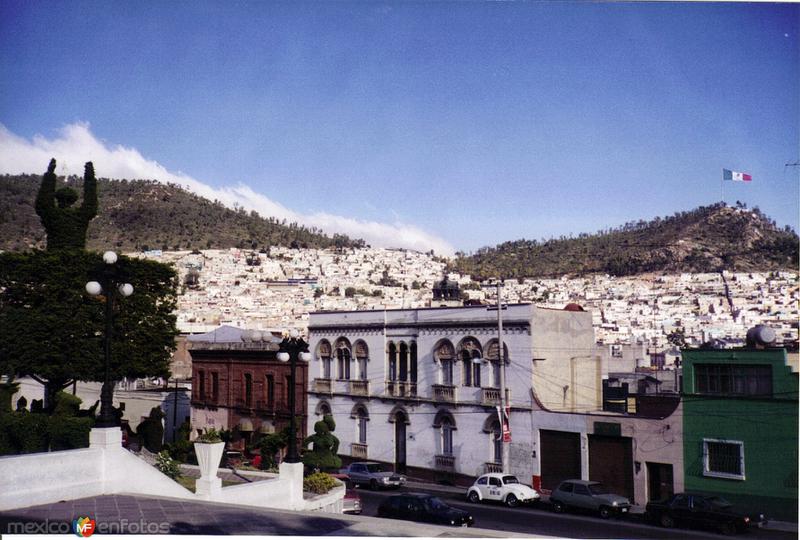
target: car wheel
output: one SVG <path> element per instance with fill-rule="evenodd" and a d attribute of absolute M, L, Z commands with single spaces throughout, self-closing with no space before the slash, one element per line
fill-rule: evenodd
<path fill-rule="evenodd" d="M 737 531 L 735 523 L 731 522 L 721 524 L 720 529 L 721 533 L 725 535 L 735 535 Z"/>
<path fill-rule="evenodd" d="M 508 494 L 505 500 L 506 505 L 510 507 L 515 507 L 519 505 L 519 501 L 515 495 L 513 494 Z"/>
<path fill-rule="evenodd" d="M 373 480 L 370 480 L 370 489 L 375 490 L 379 489 L 378 488 L 378 484 L 376 480 L 375 479 L 371 479 Z"/>
<path fill-rule="evenodd" d="M 669 528 L 671 528 L 675 526 L 675 521 L 670 515 L 666 514 L 662 514 L 659 521 L 662 527 Z"/>
<path fill-rule="evenodd" d="M 473 503 L 478 503 L 480 502 L 480 498 L 479 494 L 475 491 L 471 491 L 468 496 L 469 501 Z"/>
<path fill-rule="evenodd" d="M 601 506 L 599 509 L 599 514 L 602 519 L 609 519 L 611 516 L 611 511 L 609 507 L 605 506 Z"/>
<path fill-rule="evenodd" d="M 552 508 L 555 513 L 563 513 L 565 509 L 563 504 L 559 501 L 552 501 L 551 499 L 551 502 Z"/>

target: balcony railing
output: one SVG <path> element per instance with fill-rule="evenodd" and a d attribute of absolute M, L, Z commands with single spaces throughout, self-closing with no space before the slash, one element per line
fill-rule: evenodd
<path fill-rule="evenodd" d="M 451 455 L 435 455 L 435 464 L 437 470 L 452 471 L 455 469 L 455 457 Z"/>
<path fill-rule="evenodd" d="M 368 445 L 359 443 L 351 443 L 351 457 L 362 459 L 368 459 Z"/>
<path fill-rule="evenodd" d="M 356 380 L 358 381 L 350 381 L 350 393 L 356 396 L 369 396 L 369 381 Z"/>
<path fill-rule="evenodd" d="M 443 402 L 456 403 L 456 387 L 452 385 L 433 385 L 433 396 L 435 401 L 439 402 Z"/>
<path fill-rule="evenodd" d="M 485 473 L 502 473 L 502 464 L 498 463 L 490 462 L 486 462 L 485 465 L 484 470 L 485 468 Z"/>
<path fill-rule="evenodd" d="M 321 393 L 328 393 L 328 394 L 332 393 L 332 383 L 331 379 L 324 379 L 320 378 L 318 379 L 314 379 L 314 391 Z"/>
<path fill-rule="evenodd" d="M 393 397 L 417 397 L 417 383 L 404 381 L 386 381 L 386 395 Z"/>
<path fill-rule="evenodd" d="M 500 398 L 501 394 L 499 389 L 495 388 L 482 388 L 482 396 L 481 400 L 483 405 L 492 406 L 501 405 Z"/>
<path fill-rule="evenodd" d="M 501 405 L 501 400 L 500 398 L 501 394 L 500 389 L 496 388 L 483 388 L 481 394 L 481 401 L 483 405 L 488 406 L 492 406 Z M 506 400 L 510 405 L 511 399 L 511 389 L 506 387 Z"/>

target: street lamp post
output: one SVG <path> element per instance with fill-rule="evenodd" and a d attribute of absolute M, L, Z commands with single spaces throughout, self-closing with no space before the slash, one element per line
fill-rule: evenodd
<path fill-rule="evenodd" d="M 296 396 L 296 386 L 295 382 L 296 374 L 296 368 L 298 359 L 308 362 L 311 356 L 308 350 L 308 344 L 299 336 L 299 332 L 295 329 L 291 329 L 288 337 L 284 338 L 280 345 L 280 351 L 277 355 L 278 360 L 282 362 L 290 362 L 289 396 L 290 430 L 289 445 L 284 463 L 298 463 L 301 461 L 297 449 L 295 408 Z"/>
<path fill-rule="evenodd" d="M 105 266 L 101 273 L 101 281 L 89 281 L 85 287 L 87 292 L 93 296 L 105 295 L 105 301 L 104 361 L 105 367 L 104 380 L 101 391 L 101 406 L 99 418 L 96 423 L 96 427 L 105 428 L 116 427 L 116 419 L 113 413 L 113 384 L 110 378 L 111 345 L 113 329 L 113 310 L 114 296 L 118 293 L 126 298 L 134 292 L 131 284 L 118 281 L 116 271 L 117 254 L 112 251 L 107 251 L 102 255 Z"/>

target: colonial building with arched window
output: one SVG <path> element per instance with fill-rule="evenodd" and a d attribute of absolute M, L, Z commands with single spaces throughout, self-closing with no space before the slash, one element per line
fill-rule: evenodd
<path fill-rule="evenodd" d="M 659 494 L 683 488 L 680 407 L 657 418 L 602 411 L 602 370 L 600 352 L 595 342 L 591 314 L 572 305 L 562 310 L 519 304 L 502 307 L 502 354 L 496 309 L 478 306 L 351 312 L 320 312 L 309 315 L 309 344 L 314 354 L 309 366 L 309 430 L 324 413 L 331 413 L 338 424 L 335 434 L 340 440 L 339 453 L 344 462 L 373 460 L 415 477 L 469 484 L 480 474 L 502 470 L 504 437 L 510 437 L 508 471 L 545 492 L 567 478 L 598 479 L 640 504 Z M 501 383 L 504 379 L 509 408 L 507 420 L 501 415 Z M 326 366 L 333 358 L 336 367 L 334 376 Z"/>

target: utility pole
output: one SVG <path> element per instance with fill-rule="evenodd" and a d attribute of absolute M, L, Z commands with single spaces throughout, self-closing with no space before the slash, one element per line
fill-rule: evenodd
<path fill-rule="evenodd" d="M 502 301 L 502 281 L 498 280 L 496 285 L 497 287 L 497 310 L 498 332 L 498 359 L 501 364 L 500 375 L 500 382 L 501 404 L 502 409 L 501 416 L 502 458 L 502 470 L 504 474 L 510 474 L 510 416 L 508 406 L 509 406 L 505 380 L 505 373 L 506 369 L 503 340 Z"/>

